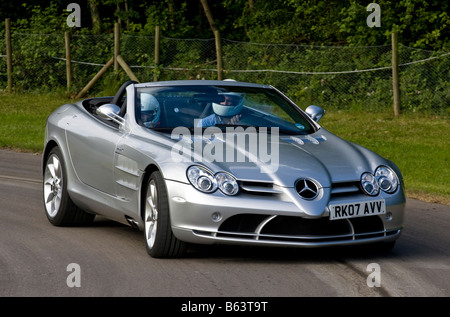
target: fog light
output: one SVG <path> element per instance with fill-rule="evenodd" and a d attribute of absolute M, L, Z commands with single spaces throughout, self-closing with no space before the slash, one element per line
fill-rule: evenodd
<path fill-rule="evenodd" d="M 387 221 L 391 221 L 393 217 L 393 216 L 391 212 L 387 212 L 389 213 L 386 213 L 386 219 Z"/>
<path fill-rule="evenodd" d="M 222 218 L 222 214 L 221 216 L 220 212 L 214 212 L 213 214 L 212 212 L 211 218 L 213 222 L 219 222 Z"/>

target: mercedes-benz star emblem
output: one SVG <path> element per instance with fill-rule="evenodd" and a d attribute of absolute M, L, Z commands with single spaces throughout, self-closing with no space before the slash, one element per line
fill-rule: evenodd
<path fill-rule="evenodd" d="M 303 198 L 309 200 L 315 199 L 318 195 L 319 193 L 319 189 L 317 185 L 314 181 L 304 178 L 302 178 L 297 181 L 296 186 L 296 190 L 299 195 Z"/>

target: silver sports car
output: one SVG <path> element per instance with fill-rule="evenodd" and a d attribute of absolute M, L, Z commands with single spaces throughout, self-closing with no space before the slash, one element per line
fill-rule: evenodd
<path fill-rule="evenodd" d="M 92 98 L 59 107 L 47 120 L 43 161 L 43 199 L 48 220 L 55 226 L 76 226 L 90 224 L 96 214 L 143 230 L 148 253 L 154 257 L 181 257 L 191 244 L 230 244 L 287 247 L 314 247 L 365 244 L 390 251 L 403 229 L 405 198 L 402 176 L 396 164 L 363 147 L 344 140 L 326 130 L 317 123 L 326 111 L 317 106 L 310 106 L 304 111 L 273 86 L 231 81 L 187 80 L 145 83 L 125 82 L 114 96 Z"/>

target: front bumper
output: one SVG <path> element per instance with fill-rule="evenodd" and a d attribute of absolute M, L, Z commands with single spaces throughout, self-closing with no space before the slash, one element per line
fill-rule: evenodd
<path fill-rule="evenodd" d="M 312 247 L 340 245 L 347 245 L 396 240 L 400 236 L 403 226 L 405 198 L 400 188 L 396 194 L 382 196 L 386 201 L 386 212 L 390 217 L 384 215 L 335 220 L 329 220 L 329 212 L 327 206 L 313 217 L 301 210 L 302 199 L 294 200 L 296 196 L 294 188 L 282 188 L 280 194 L 268 194 L 240 193 L 236 196 L 227 196 L 219 192 L 208 194 L 200 192 L 188 184 L 166 180 L 168 190 L 170 213 L 173 233 L 179 239 L 186 242 L 197 244 L 231 244 L 277 246 Z M 321 199 L 327 199 L 331 203 L 347 201 L 357 201 L 374 199 L 365 195 L 357 195 L 334 197 L 330 199 L 328 194 Z"/>

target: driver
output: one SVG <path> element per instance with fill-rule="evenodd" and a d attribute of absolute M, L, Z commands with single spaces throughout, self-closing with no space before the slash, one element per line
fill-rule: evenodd
<path fill-rule="evenodd" d="M 161 112 L 160 105 L 157 99 L 152 95 L 148 93 L 141 93 L 141 120 L 144 126 L 148 128 L 154 128 L 158 126 L 160 122 L 160 118 Z"/>
<path fill-rule="evenodd" d="M 234 125 L 240 120 L 242 116 L 241 111 L 244 105 L 244 99 L 241 94 L 233 92 L 222 93 L 224 100 L 219 103 L 212 103 L 212 106 L 214 113 L 200 120 L 197 126 L 207 127 L 209 126 L 213 126 L 217 124 Z"/>

